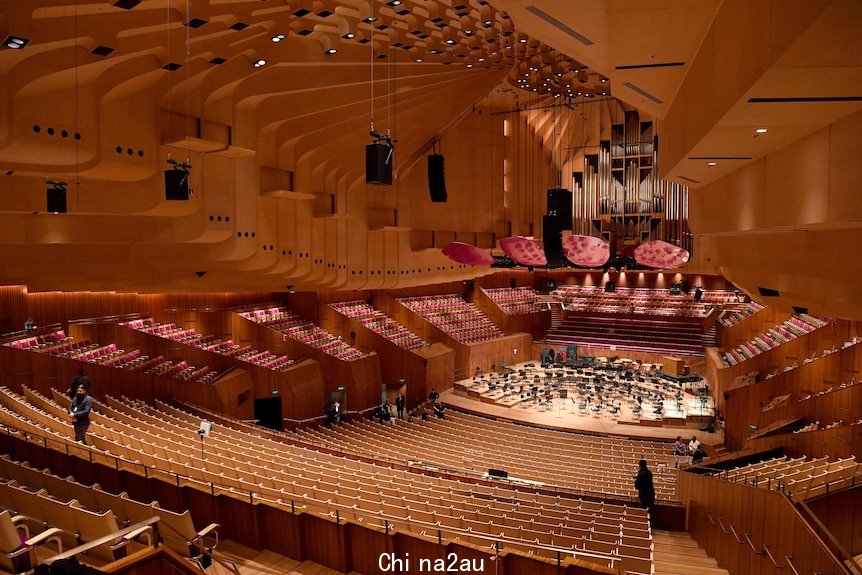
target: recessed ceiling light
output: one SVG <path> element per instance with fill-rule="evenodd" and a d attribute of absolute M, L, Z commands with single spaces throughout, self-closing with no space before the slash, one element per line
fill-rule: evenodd
<path fill-rule="evenodd" d="M 9 48 L 14 49 L 22 49 L 29 44 L 30 40 L 25 38 L 10 35 L 5 38 L 3 42 L 3 45 Z"/>
<path fill-rule="evenodd" d="M 769 129 L 765 128 L 759 128 L 754 131 L 759 134 L 767 133 Z"/>
<path fill-rule="evenodd" d="M 387 4 L 390 6 L 397 6 L 401 4 L 401 0 L 392 0 Z"/>
<path fill-rule="evenodd" d="M 253 63 L 255 68 L 259 68 L 265 66 L 268 62 L 264 59 L 259 59 Z"/>
<path fill-rule="evenodd" d="M 442 51 L 435 49 L 433 49 L 429 51 L 431 54 L 440 54 L 441 52 Z"/>
<path fill-rule="evenodd" d="M 471 68 L 474 66 L 471 64 L 467 64 L 466 66 L 467 68 Z"/>
<path fill-rule="evenodd" d="M 351 33 L 353 32 L 343 35 L 342 37 L 346 39 L 352 39 L 356 37 L 355 33 Z"/>
<path fill-rule="evenodd" d="M 601 81 L 603 83 L 607 82 L 607 78 L 602 78 Z"/>
<path fill-rule="evenodd" d="M 456 43 L 455 40 L 451 39 L 447 39 L 449 40 L 446 40 L 446 43 L 450 45 L 454 45 Z"/>
<path fill-rule="evenodd" d="M 372 16 L 365 19 L 364 21 L 368 23 L 372 23 L 376 21 L 377 19 L 377 18 Z"/>
<path fill-rule="evenodd" d="M 471 30 L 465 30 L 465 35 L 469 36 L 473 35 L 473 31 Z"/>
<path fill-rule="evenodd" d="M 519 41 L 519 43 L 527 43 L 527 39 L 525 38 L 521 38 Z"/>
<path fill-rule="evenodd" d="M 326 49 L 325 54 L 329 55 L 333 55 L 337 53 L 337 49 L 333 48 L 331 48 L 327 50 Z"/>
<path fill-rule="evenodd" d="M 490 20 L 486 20 L 482 23 L 486 26 L 491 26 L 493 23 L 493 21 L 489 19 Z"/>
<path fill-rule="evenodd" d="M 424 62 L 423 61 L 423 59 L 419 58 L 418 57 L 415 61 L 418 63 Z"/>
<path fill-rule="evenodd" d="M 287 37 L 283 34 L 279 34 L 272 36 L 271 41 L 275 43 L 277 43 L 285 39 Z"/>
<path fill-rule="evenodd" d="M 708 162 L 708 166 L 711 167 L 715 166 L 718 164 L 715 162 Z"/>

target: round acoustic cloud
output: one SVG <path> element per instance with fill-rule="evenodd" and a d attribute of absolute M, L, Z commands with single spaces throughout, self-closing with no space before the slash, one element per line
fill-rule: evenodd
<path fill-rule="evenodd" d="M 642 244 L 635 249 L 635 259 L 639 264 L 655 268 L 672 269 L 682 267 L 689 259 L 690 255 L 688 251 L 681 248 L 660 240 L 654 240 Z"/>
<path fill-rule="evenodd" d="M 603 266 L 608 260 L 610 256 L 610 252 L 609 245 L 600 238 L 582 235 L 571 235 L 566 238 L 563 244 L 563 251 L 566 258 L 571 262 L 576 265 L 589 268 L 595 268 Z"/>
<path fill-rule="evenodd" d="M 539 267 L 547 265 L 547 261 L 544 251 L 535 243 L 531 240 L 521 236 L 512 236 L 500 240 L 500 246 L 506 255 L 516 262 L 526 266 Z"/>
<path fill-rule="evenodd" d="M 457 263 L 471 265 L 489 265 L 493 262 L 493 258 L 487 251 L 462 242 L 451 242 L 442 249 L 442 253 Z"/>

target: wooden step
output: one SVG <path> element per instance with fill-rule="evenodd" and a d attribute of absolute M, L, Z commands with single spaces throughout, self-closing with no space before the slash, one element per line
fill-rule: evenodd
<path fill-rule="evenodd" d="M 716 560 L 708 555 L 687 532 L 679 531 L 652 530 L 654 550 L 653 554 L 655 575 L 728 575 L 727 571 L 719 567 Z"/>
<path fill-rule="evenodd" d="M 343 575 L 342 573 L 322 565 L 309 561 L 300 562 L 270 551 L 258 551 L 229 540 L 221 540 L 215 552 L 215 556 L 220 559 L 232 562 L 237 566 L 241 575 Z M 211 575 L 232 575 L 231 571 L 215 562 L 205 572 Z"/>

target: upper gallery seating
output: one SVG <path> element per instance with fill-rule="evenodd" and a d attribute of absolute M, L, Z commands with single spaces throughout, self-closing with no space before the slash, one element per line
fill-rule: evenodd
<path fill-rule="evenodd" d="M 280 332 L 291 338 L 322 351 L 327 354 L 342 360 L 351 360 L 364 356 L 363 352 L 343 341 L 341 337 L 338 337 L 308 321 L 290 310 L 279 306 L 275 306 L 265 309 L 256 309 L 239 312 L 241 316 L 249 320 Z"/>
<path fill-rule="evenodd" d="M 809 459 L 805 457 L 792 458 L 781 457 L 732 469 L 716 474 L 730 481 L 741 482 L 768 489 L 779 489 L 792 493 L 802 499 L 812 498 L 830 492 L 852 486 L 862 480 L 862 468 L 855 461 L 855 456 L 830 462 L 827 458 Z"/>
<path fill-rule="evenodd" d="M 95 460 L 106 459 L 105 452 L 147 466 L 149 476 L 162 477 L 213 494 L 222 494 L 288 510 L 335 516 L 382 528 L 384 520 L 392 526 L 436 536 L 438 531 L 453 539 L 460 539 L 491 550 L 496 540 L 503 546 L 556 559 L 558 550 L 601 565 L 621 567 L 629 573 L 651 574 L 652 544 L 646 512 L 636 507 L 598 503 L 554 494 L 520 491 L 509 484 L 491 485 L 427 475 L 322 452 L 261 437 L 223 425 L 214 426 L 203 455 L 197 432 L 201 419 L 162 404 L 154 407 L 136 402 L 109 401 L 108 405 L 97 403 L 92 414 L 93 424 L 88 435 L 94 446 L 84 448 L 72 444 L 63 407 L 29 390 L 24 397 L 0 388 L 0 419 L 11 428 L 56 438 L 59 449 L 86 449 Z"/>
<path fill-rule="evenodd" d="M 474 305 L 465 301 L 457 294 L 400 298 L 399 302 L 460 343 L 472 343 L 502 337 L 503 333 L 487 316 Z"/>
<path fill-rule="evenodd" d="M 178 379 L 206 384 L 213 383 L 219 374 L 209 366 L 197 368 L 184 361 L 175 363 L 160 356 L 151 358 L 138 350 L 127 351 L 117 348 L 116 344 L 101 345 L 91 343 L 88 339 L 76 340 L 65 336 L 61 330 L 47 337 L 46 341 L 35 343 L 27 341 L 34 338 L 27 338 L 6 343 L 7 346 L 30 351 L 34 351 L 71 359 L 93 363 L 115 368 L 142 372 L 153 375 L 165 375 Z"/>
<path fill-rule="evenodd" d="M 193 329 L 184 329 L 172 324 L 159 324 L 151 318 L 133 320 L 119 324 L 139 331 L 195 347 L 269 369 L 277 371 L 285 370 L 295 362 L 287 356 L 278 356 L 267 350 L 261 351 L 236 344 L 231 340 L 224 341 L 211 335 L 203 335 L 198 333 Z"/>
<path fill-rule="evenodd" d="M 484 293 L 507 315 L 520 315 L 546 311 L 547 308 L 537 303 L 536 299 L 539 294 L 536 290 L 531 287 L 517 287 L 513 288 L 482 288 Z"/>
<path fill-rule="evenodd" d="M 399 346 L 403 349 L 408 350 L 429 345 L 423 339 L 390 317 L 363 301 L 353 301 L 330 304 L 333 309 L 347 317 L 355 320 L 365 327 Z"/>
<path fill-rule="evenodd" d="M 632 479 L 636 473 L 639 460 L 644 456 L 653 468 L 659 464 L 673 467 L 672 444 L 667 442 L 629 440 L 547 430 L 500 422 L 448 410 L 443 420 L 432 416 L 427 421 L 417 420 L 410 422 L 395 420 L 396 425 L 383 425 L 367 420 L 337 426 L 332 429 L 307 430 L 296 432 L 299 437 L 334 448 L 402 461 L 409 460 L 457 469 L 482 472 L 492 469 L 506 470 L 511 478 L 525 479 L 584 492 L 602 493 L 625 497 L 636 497 Z M 663 482 L 657 474 L 655 484 L 658 499 L 675 499 L 675 484 Z"/>
<path fill-rule="evenodd" d="M 795 314 L 781 324 L 774 326 L 767 331 L 759 334 L 749 341 L 741 344 L 734 349 L 723 353 L 722 356 L 726 366 L 735 365 L 760 354 L 815 330 L 828 324 L 828 319 L 811 316 L 807 314 Z"/>
<path fill-rule="evenodd" d="M 552 294 L 561 300 L 565 309 L 569 311 L 636 314 L 693 317 L 702 318 L 706 317 L 713 307 L 725 303 L 735 297 L 734 292 L 701 290 L 701 301 L 695 301 L 693 295 L 671 295 L 667 289 L 626 288 L 617 287 L 613 292 L 605 292 L 603 286 L 581 286 L 565 285 L 557 288 Z"/>
<path fill-rule="evenodd" d="M 624 316 L 602 313 L 585 314 L 567 315 L 563 323 L 549 331 L 545 338 L 546 343 L 552 345 L 563 345 L 572 343 L 588 347 L 606 348 L 613 346 L 620 350 L 643 351 L 647 352 L 690 355 L 704 355 L 704 350 L 702 326 L 699 319 L 689 318 L 677 318 L 673 321 L 660 317 L 638 316 Z"/>
<path fill-rule="evenodd" d="M 763 309 L 766 307 L 754 301 L 749 302 L 749 303 L 725 309 L 719 317 L 718 321 L 724 328 L 729 328 L 735 325 L 744 319 Z"/>

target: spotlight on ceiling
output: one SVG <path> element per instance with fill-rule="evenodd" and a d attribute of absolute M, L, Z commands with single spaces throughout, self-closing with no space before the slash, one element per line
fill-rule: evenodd
<path fill-rule="evenodd" d="M 402 3 L 401 0 L 392 0 L 386 4 L 388 4 L 388 6 L 392 7 L 400 5 Z"/>
<path fill-rule="evenodd" d="M 765 128 L 759 128 L 754 131 L 759 134 L 767 133 L 769 129 Z"/>
<path fill-rule="evenodd" d="M 56 214 L 67 213 L 67 182 L 64 180 L 55 180 L 47 179 L 45 183 L 50 186 L 46 189 L 47 207 L 47 211 Z"/>
<path fill-rule="evenodd" d="M 342 38 L 348 39 L 352 39 L 356 37 L 356 34 L 351 32 L 343 35 Z"/>
<path fill-rule="evenodd" d="M 457 42 L 453 39 L 449 39 L 445 42 L 449 45 L 453 45 Z"/>
<path fill-rule="evenodd" d="M 266 65 L 267 63 L 268 62 L 264 59 L 258 59 L 258 60 L 253 63 L 255 64 L 253 64 L 255 68 L 260 68 Z"/>
<path fill-rule="evenodd" d="M 328 48 L 324 53 L 328 55 L 333 55 L 337 53 L 337 49 L 333 48 Z"/>
<path fill-rule="evenodd" d="M 272 36 L 271 41 L 275 43 L 276 43 L 280 42 L 286 38 L 287 37 L 283 34 L 279 34 Z"/>
<path fill-rule="evenodd" d="M 11 49 L 22 49 L 28 45 L 31 40 L 24 38 L 10 35 L 5 38 L 3 42 L 4 46 Z"/>

